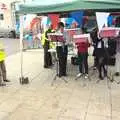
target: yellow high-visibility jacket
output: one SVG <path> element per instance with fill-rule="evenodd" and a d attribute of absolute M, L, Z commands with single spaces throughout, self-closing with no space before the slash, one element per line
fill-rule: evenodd
<path fill-rule="evenodd" d="M 46 32 L 48 31 L 45 31 L 42 35 L 41 43 L 43 47 L 45 45 L 45 41 L 49 39 L 46 38 Z M 55 43 L 51 42 L 50 43 L 50 48 L 55 48 Z"/>
<path fill-rule="evenodd" d="M 5 60 L 6 56 L 6 54 L 4 50 L 4 47 L 2 43 L 0 43 L 0 62 Z"/>
<path fill-rule="evenodd" d="M 47 39 L 45 35 L 46 31 L 43 33 L 42 32 L 42 36 L 41 43 L 43 47 L 45 44 L 45 40 Z"/>

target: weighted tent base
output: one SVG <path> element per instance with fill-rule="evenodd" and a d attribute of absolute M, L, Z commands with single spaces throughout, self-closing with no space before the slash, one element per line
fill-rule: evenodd
<path fill-rule="evenodd" d="M 22 84 L 28 84 L 29 82 L 29 78 L 27 77 L 21 77 L 19 78 L 20 84 L 24 85 Z"/>

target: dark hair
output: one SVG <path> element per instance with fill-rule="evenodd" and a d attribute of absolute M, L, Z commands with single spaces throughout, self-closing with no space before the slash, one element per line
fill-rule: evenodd
<path fill-rule="evenodd" d="M 118 17 L 117 17 L 115 22 L 116 22 L 115 26 L 118 27 L 120 26 L 120 16 Z"/>
<path fill-rule="evenodd" d="M 59 22 L 58 24 L 58 28 L 63 27 L 64 27 L 64 23 L 63 22 Z"/>

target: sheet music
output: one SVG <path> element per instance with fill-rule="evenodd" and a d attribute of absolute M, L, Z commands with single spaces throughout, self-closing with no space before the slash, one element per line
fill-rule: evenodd
<path fill-rule="evenodd" d="M 104 27 L 104 29 L 103 27 L 101 31 L 104 30 L 120 30 L 120 27 Z"/>
<path fill-rule="evenodd" d="M 51 42 L 55 42 L 56 44 L 56 46 L 63 46 L 65 41 L 64 36 L 65 35 L 59 32 L 55 32 L 57 33 L 50 33 L 48 34 L 49 38 L 49 39 Z"/>
<path fill-rule="evenodd" d="M 90 38 L 90 34 L 82 34 L 80 35 L 74 35 L 73 38 Z"/>
<path fill-rule="evenodd" d="M 61 33 L 56 33 L 58 32 L 54 33 L 48 33 L 49 37 L 50 35 L 59 36 L 63 36 L 63 34 Z"/>
<path fill-rule="evenodd" d="M 74 30 L 75 31 L 82 30 L 79 28 L 76 28 L 72 29 L 65 29 L 65 31 L 69 31 Z"/>

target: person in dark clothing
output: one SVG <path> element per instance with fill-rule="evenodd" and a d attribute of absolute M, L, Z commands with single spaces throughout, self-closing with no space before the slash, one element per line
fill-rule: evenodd
<path fill-rule="evenodd" d="M 64 24 L 61 22 L 58 23 L 58 28 L 57 33 L 61 33 L 60 34 L 62 33 L 64 37 L 65 42 L 64 40 L 64 42 L 57 42 L 56 51 L 57 51 L 57 55 L 59 63 L 59 71 L 58 76 L 60 77 L 68 75 L 66 73 L 67 59 L 68 51 L 68 47 L 66 42 L 66 35 L 64 29 Z"/>
<path fill-rule="evenodd" d="M 97 34 L 98 28 L 97 27 L 91 32 L 90 36 L 91 34 L 92 41 L 92 45 L 94 49 L 93 52 L 94 61 L 93 66 L 95 70 L 97 66 L 97 60 L 95 54 L 96 50 L 97 38 L 98 40 Z"/>
<path fill-rule="evenodd" d="M 119 35 L 116 40 L 116 67 L 115 65 L 116 69 L 115 73 L 116 71 L 115 75 L 117 76 L 120 76 L 120 36 L 119 38 L 120 34 L 119 32 Z M 116 22 L 115 27 L 120 27 L 120 16 L 116 18 Z"/>
<path fill-rule="evenodd" d="M 99 77 L 102 81 L 104 78 L 102 74 L 102 72 L 104 72 L 104 76 L 108 75 L 107 74 L 106 68 L 105 67 L 106 53 L 104 45 L 104 41 L 100 38 L 100 40 L 98 37 L 95 47 L 96 51 L 95 52 L 96 59 L 98 71 L 99 71 Z"/>
<path fill-rule="evenodd" d="M 67 46 L 64 46 L 64 48 L 61 46 L 57 46 L 56 48 L 59 61 L 59 77 L 68 75 L 66 73 L 67 60 L 68 48 Z"/>

